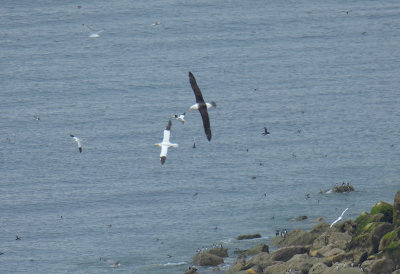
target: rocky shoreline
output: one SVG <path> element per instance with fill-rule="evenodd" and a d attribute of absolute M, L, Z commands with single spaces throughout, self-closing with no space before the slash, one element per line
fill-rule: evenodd
<path fill-rule="evenodd" d="M 295 273 L 323 274 L 334 273 L 385 273 L 400 274 L 400 190 L 395 196 L 393 205 L 382 201 L 373 206 L 370 212 L 364 212 L 354 221 L 349 219 L 343 222 L 339 222 L 331 226 L 327 223 L 320 223 L 314 226 L 312 231 L 294 230 L 282 236 L 277 236 L 272 239 L 271 246 L 279 248 L 269 253 L 269 246 L 264 242 L 249 249 L 236 252 L 238 256 L 236 260 L 225 273 L 234 274 Z M 228 257 L 228 250 L 222 246 L 199 252 L 193 257 L 193 265 L 200 266 L 217 266 L 224 263 L 224 257 Z M 198 274 L 196 267 L 191 266 L 184 274 Z M 239 237 L 246 239 L 245 234 Z"/>

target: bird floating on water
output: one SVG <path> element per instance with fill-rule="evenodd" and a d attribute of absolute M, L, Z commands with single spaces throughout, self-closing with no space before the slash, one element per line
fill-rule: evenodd
<path fill-rule="evenodd" d="M 119 262 L 120 261 L 115 262 L 112 260 L 108 260 L 108 262 L 110 265 L 110 267 L 115 268 L 120 267 L 121 266 Z"/>
<path fill-rule="evenodd" d="M 162 166 L 165 163 L 168 150 L 169 147 L 178 147 L 178 144 L 172 143 L 170 143 L 170 131 L 172 123 L 170 119 L 163 134 L 163 139 L 161 143 L 156 143 L 155 146 L 157 146 L 161 147 L 161 148 L 160 158 Z"/>
<path fill-rule="evenodd" d="M 81 140 L 77 137 L 71 134 L 70 135 L 73 139 L 73 141 L 77 143 L 80 154 L 82 151 L 82 147 Z"/>
<path fill-rule="evenodd" d="M 336 223 L 342 220 L 344 214 L 348 209 L 347 207 L 342 213 L 330 226 L 331 227 Z"/>
<path fill-rule="evenodd" d="M 183 114 L 178 115 L 176 114 L 171 117 L 174 118 L 183 123 L 182 124 L 186 123 L 185 122 L 184 118 L 186 113 L 185 111 Z"/>
<path fill-rule="evenodd" d="M 92 32 L 89 36 L 89 38 L 98 38 L 100 37 L 100 33 L 101 33 L 105 30 L 96 31 L 90 27 L 84 24 L 81 24 L 84 26 L 89 30 Z"/>
<path fill-rule="evenodd" d="M 201 91 L 196 82 L 196 80 L 194 76 L 190 71 L 189 74 L 189 80 L 194 93 L 196 98 L 196 104 L 192 105 L 189 109 L 188 111 L 198 109 L 202 117 L 204 129 L 206 136 L 209 142 L 211 140 L 212 136 L 210 125 L 209 117 L 207 109 L 212 107 L 216 107 L 216 103 L 212 101 L 211 103 L 205 103 Z"/>
<path fill-rule="evenodd" d="M 265 136 L 266 135 L 271 133 L 267 131 L 269 130 L 265 127 L 264 128 L 264 132 L 261 134 Z"/>
<path fill-rule="evenodd" d="M 153 26 L 157 26 L 161 24 L 161 22 L 160 21 L 156 21 L 156 22 L 151 25 Z"/>

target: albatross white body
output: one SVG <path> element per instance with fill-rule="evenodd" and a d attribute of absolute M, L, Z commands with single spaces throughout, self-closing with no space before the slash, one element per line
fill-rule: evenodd
<path fill-rule="evenodd" d="M 164 131 L 163 135 L 163 139 L 161 143 L 156 143 L 155 146 L 157 146 L 161 147 L 161 151 L 160 156 L 161 164 L 163 165 L 165 162 L 169 147 L 178 147 L 178 144 L 172 143 L 170 143 L 170 130 L 172 123 L 170 119 L 165 130 Z"/>
<path fill-rule="evenodd" d="M 211 103 L 207 102 L 206 103 L 207 109 L 214 108 L 216 108 L 216 103 L 213 101 L 209 102 Z M 189 108 L 188 112 L 189 111 L 194 110 L 199 110 L 199 104 L 197 103 L 193 105 Z"/>

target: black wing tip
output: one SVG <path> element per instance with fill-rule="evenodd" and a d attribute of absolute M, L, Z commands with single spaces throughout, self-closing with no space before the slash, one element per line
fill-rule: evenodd
<path fill-rule="evenodd" d="M 172 125 L 171 119 L 170 121 L 169 119 L 167 126 L 166 125 L 166 130 L 170 130 Z"/>
<path fill-rule="evenodd" d="M 72 134 L 70 134 L 71 137 L 76 137 Z"/>
<path fill-rule="evenodd" d="M 166 158 L 167 157 L 164 156 L 160 157 L 160 158 L 162 166 L 165 162 L 166 160 Z"/>
<path fill-rule="evenodd" d="M 82 153 L 82 149 L 83 148 L 79 147 L 79 152 Z"/>

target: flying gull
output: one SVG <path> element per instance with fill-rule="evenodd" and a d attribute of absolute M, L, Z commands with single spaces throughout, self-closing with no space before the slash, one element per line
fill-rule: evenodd
<path fill-rule="evenodd" d="M 185 111 L 183 114 L 178 115 L 174 114 L 176 115 L 172 116 L 172 118 L 176 118 L 176 119 L 184 124 L 185 122 L 184 118 L 186 113 Z"/>
<path fill-rule="evenodd" d="M 72 140 L 78 144 L 78 148 L 80 153 L 82 152 L 82 146 L 81 142 L 79 138 L 71 134 L 69 135 L 74 139 Z"/>
<path fill-rule="evenodd" d="M 189 72 L 189 77 L 190 83 L 195 95 L 196 99 L 196 104 L 190 107 L 189 111 L 193 109 L 198 109 L 202 117 L 204 129 L 206 135 L 208 140 L 210 141 L 212 137 L 212 135 L 210 127 L 210 123 L 207 109 L 209 108 L 208 104 L 212 107 L 216 107 L 216 106 L 215 102 L 207 103 L 206 104 L 204 100 L 201 92 L 196 82 L 195 78 L 191 72 Z"/>
<path fill-rule="evenodd" d="M 330 226 L 331 227 L 336 223 L 340 221 L 341 220 L 342 220 L 344 214 L 348 209 L 347 207 L 342 213 Z"/>
<path fill-rule="evenodd" d="M 84 24 L 81 24 L 84 26 L 89 30 L 92 32 L 89 36 L 89 38 L 98 38 L 100 37 L 100 33 L 101 33 L 105 30 L 101 30 L 96 32 L 95 30 L 88 26 Z"/>
<path fill-rule="evenodd" d="M 162 166 L 165 162 L 166 158 L 169 146 L 170 147 L 178 147 L 178 144 L 172 143 L 170 143 L 170 130 L 172 123 L 170 119 L 164 131 L 163 139 L 161 143 L 156 143 L 155 146 L 160 146 L 161 148 L 160 158 Z"/>

